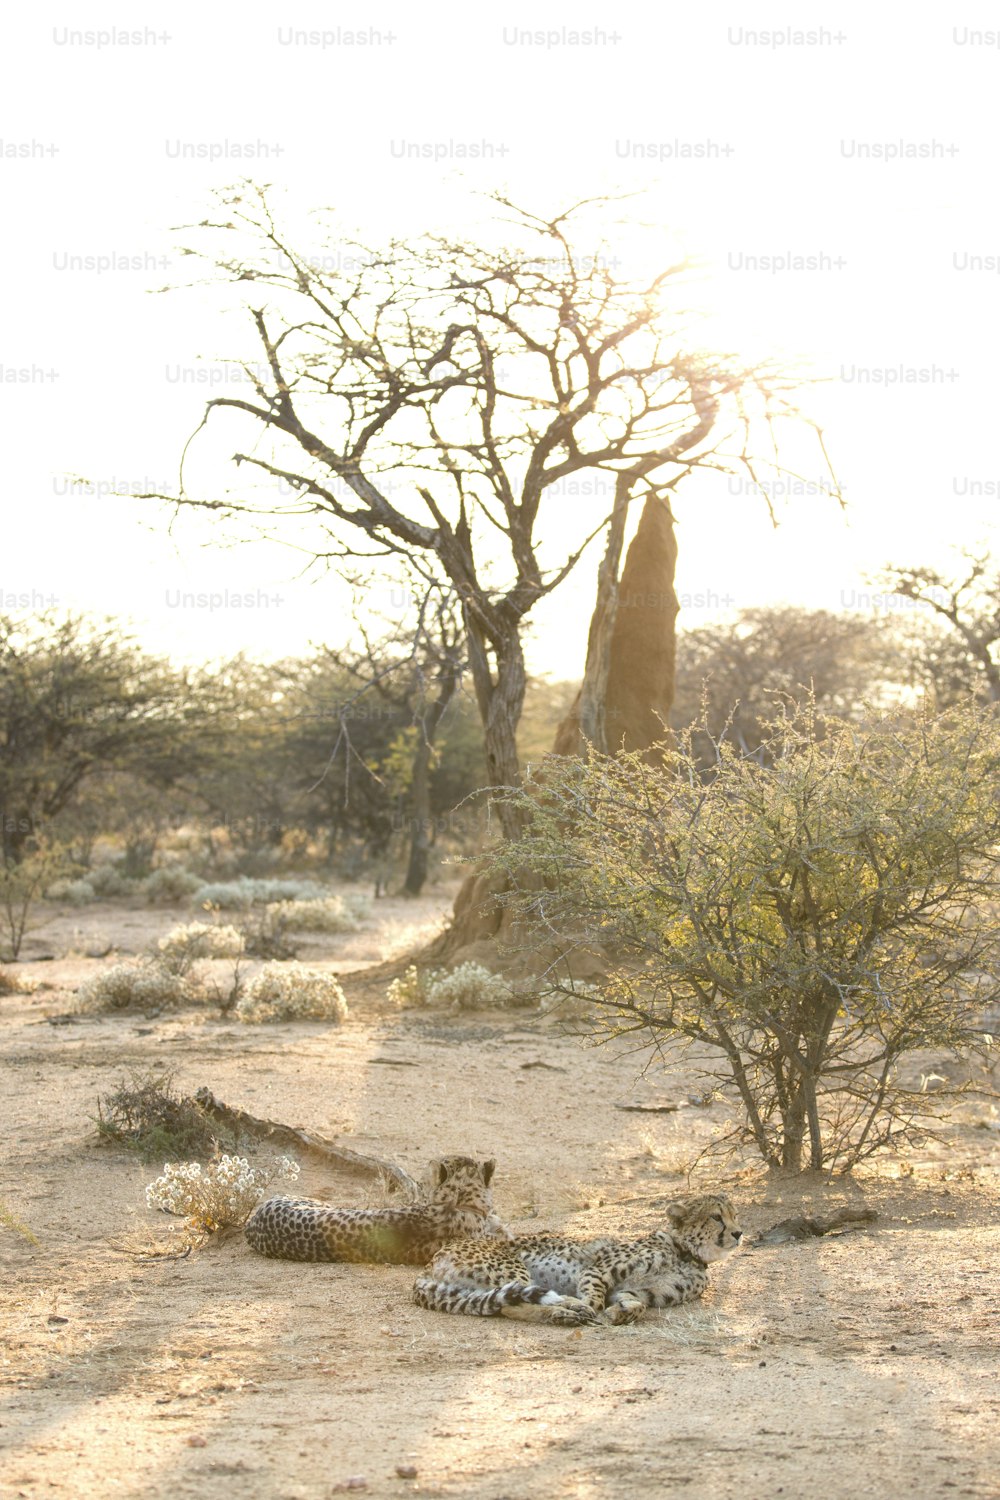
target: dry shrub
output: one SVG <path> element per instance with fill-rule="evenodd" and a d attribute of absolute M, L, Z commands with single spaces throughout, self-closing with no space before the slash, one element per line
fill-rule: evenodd
<path fill-rule="evenodd" d="M 0 1199 L 0 1226 L 11 1229 L 35 1247 L 39 1245 L 38 1239 L 32 1232 L 9 1208 L 4 1201 Z"/>
<path fill-rule="evenodd" d="M 296 959 L 297 950 L 286 936 L 287 925 L 282 913 L 283 903 L 268 907 L 258 908 L 248 914 L 240 924 L 240 931 L 243 936 L 246 956 L 271 961 L 284 961 Z"/>
<path fill-rule="evenodd" d="M 118 1143 L 136 1151 L 145 1158 L 162 1158 L 170 1156 L 209 1157 L 220 1145 L 220 1128 L 192 1098 L 179 1096 L 174 1090 L 172 1073 L 153 1070 L 148 1072 L 135 1071 L 120 1080 L 117 1088 L 98 1098 L 96 1124 L 99 1137 L 104 1141 Z"/>
<path fill-rule="evenodd" d="M 9 968 L 0 967 L 0 995 L 32 994 L 38 987 L 38 981 Z"/>

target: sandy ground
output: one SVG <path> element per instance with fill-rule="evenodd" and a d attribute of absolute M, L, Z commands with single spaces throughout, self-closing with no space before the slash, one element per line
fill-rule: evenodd
<path fill-rule="evenodd" d="M 772 1181 L 752 1168 L 717 1173 L 752 1234 L 793 1213 L 862 1204 L 879 1212 L 873 1229 L 778 1248 L 744 1248 L 717 1270 L 705 1301 L 628 1327 L 560 1331 L 432 1314 L 411 1305 L 409 1268 L 299 1266 L 255 1258 L 237 1235 L 177 1261 L 142 1262 L 112 1247 L 130 1230 L 169 1236 L 171 1221 L 144 1208 L 144 1186 L 160 1169 L 95 1139 L 96 1099 L 134 1066 L 169 1065 L 184 1091 L 206 1084 L 229 1103 L 333 1135 L 352 1148 L 394 1158 L 418 1176 L 429 1156 L 455 1150 L 497 1157 L 497 1205 L 514 1227 L 636 1233 L 656 1226 L 700 1146 L 726 1121 L 726 1106 L 688 1103 L 692 1082 L 674 1069 L 639 1078 L 636 1058 L 587 1047 L 526 1015 L 377 1014 L 369 988 L 344 1027 L 302 1023 L 253 1028 L 198 1012 L 48 1023 L 95 960 L 62 959 L 25 966 L 54 988 L 0 1000 L 0 1194 L 39 1239 L 38 1247 L 0 1227 L 0 1496 L 235 1497 L 240 1500 L 314 1500 L 349 1490 L 378 1496 L 563 1497 L 701 1497 L 996 1496 L 1000 1491 L 1000 1135 L 978 1123 L 973 1106 L 949 1126 L 949 1145 L 841 1183 Z M 443 905 L 440 893 L 420 905 L 380 902 L 377 922 L 324 950 L 330 967 L 347 969 L 382 958 L 402 939 L 433 929 Z M 119 948 L 135 950 L 179 915 L 105 909 L 57 916 L 35 940 L 35 952 L 65 953 L 73 927 L 112 930 Z M 302 1191 L 346 1203 L 364 1201 L 359 1183 L 304 1163 Z M 683 1101 L 675 1114 L 624 1112 L 615 1105 Z"/>

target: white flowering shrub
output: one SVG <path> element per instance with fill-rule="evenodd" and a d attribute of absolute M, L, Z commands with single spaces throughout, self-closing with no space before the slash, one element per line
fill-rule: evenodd
<path fill-rule="evenodd" d="M 183 973 L 195 960 L 213 958 L 235 958 L 243 955 L 245 943 L 243 935 L 235 926 L 196 922 L 176 926 L 158 940 L 157 947 L 168 967 Z"/>
<path fill-rule="evenodd" d="M 297 963 L 273 963 L 265 965 L 249 983 L 236 1006 L 235 1013 L 240 1020 L 251 1024 L 290 1019 L 345 1020 L 348 1013 L 347 1003 L 337 978 L 330 973 L 308 969 Z"/>
<path fill-rule="evenodd" d="M 420 971 L 414 966 L 410 966 L 403 975 L 392 981 L 388 988 L 386 997 L 389 1003 L 399 1008 L 412 1008 L 428 1004 L 427 985 L 428 975 Z"/>
<path fill-rule="evenodd" d="M 449 1007 L 464 1010 L 503 1008 L 528 1003 L 531 997 L 520 996 L 503 977 L 470 960 L 451 971 L 433 971 L 422 973 L 411 966 L 404 975 L 391 983 L 386 993 L 389 1002 L 402 1008 L 421 1006 Z"/>
<path fill-rule="evenodd" d="M 367 904 L 364 898 L 343 896 L 339 894 L 312 899 L 284 901 L 268 904 L 268 917 L 283 923 L 286 930 L 336 934 L 356 931 L 360 927 L 363 916 L 367 915 Z"/>
<path fill-rule="evenodd" d="M 165 1164 L 163 1174 L 145 1188 L 148 1207 L 184 1217 L 188 1230 L 197 1235 L 210 1234 L 224 1228 L 242 1226 L 275 1180 L 293 1181 L 299 1177 L 300 1166 L 290 1158 L 283 1156 L 267 1167 L 252 1167 L 245 1158 L 223 1155 L 204 1167 L 198 1162 Z"/>
<path fill-rule="evenodd" d="M 173 971 L 163 963 L 148 959 L 122 961 L 104 968 L 83 983 L 76 992 L 76 1007 L 79 1012 L 96 1012 L 120 1010 L 131 1008 L 152 1009 L 198 1003 L 204 998 L 199 976 L 193 972 L 183 974 Z"/>
<path fill-rule="evenodd" d="M 512 993 L 508 982 L 475 962 L 465 962 L 448 973 L 434 974 L 428 985 L 429 1004 L 449 1005 L 456 1009 L 471 1010 L 502 1007 L 511 1003 Z"/>

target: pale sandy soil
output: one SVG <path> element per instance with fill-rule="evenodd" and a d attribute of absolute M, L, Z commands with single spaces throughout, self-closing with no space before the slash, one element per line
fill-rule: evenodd
<path fill-rule="evenodd" d="M 688 1099 L 692 1080 L 664 1069 L 637 1081 L 637 1059 L 583 1047 L 527 1015 L 377 1014 L 370 985 L 343 1028 L 306 1023 L 250 1028 L 203 1013 L 48 1023 L 95 960 L 27 964 L 55 989 L 0 999 L 0 1194 L 40 1240 L 37 1247 L 0 1227 L 0 1496 L 234 1497 L 239 1500 L 317 1500 L 349 1488 L 376 1496 L 564 1497 L 701 1497 L 996 1496 L 1000 1490 L 1000 1135 L 976 1126 L 986 1107 L 969 1105 L 948 1127 L 949 1145 L 911 1159 L 912 1176 L 891 1162 L 849 1184 L 773 1183 L 752 1169 L 719 1174 L 752 1233 L 792 1213 L 863 1203 L 880 1214 L 874 1229 L 790 1246 L 742 1250 L 716 1272 L 706 1301 L 629 1327 L 558 1331 L 432 1314 L 411 1305 L 409 1268 L 300 1266 L 255 1258 L 237 1236 L 174 1262 L 139 1262 L 109 1244 L 137 1228 L 163 1239 L 172 1221 L 145 1209 L 143 1189 L 159 1168 L 95 1141 L 95 1100 L 133 1066 L 169 1064 L 184 1091 L 206 1084 L 229 1103 L 316 1129 L 420 1171 L 427 1157 L 452 1150 L 497 1156 L 497 1205 L 514 1226 L 636 1233 L 656 1225 L 698 1149 L 726 1120 L 726 1107 L 688 1105 L 672 1115 L 621 1112 L 616 1103 Z M 377 923 L 324 949 L 329 966 L 345 970 L 386 956 L 405 921 L 431 931 L 443 904 L 439 894 L 419 906 L 380 902 Z M 37 951 L 64 953 L 74 926 L 111 929 L 119 946 L 136 950 L 180 915 L 120 910 L 60 915 L 35 941 Z M 305 1164 L 302 1190 L 348 1203 L 364 1199 L 358 1183 Z"/>

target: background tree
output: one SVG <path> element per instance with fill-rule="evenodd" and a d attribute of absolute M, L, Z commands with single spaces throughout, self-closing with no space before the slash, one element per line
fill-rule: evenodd
<path fill-rule="evenodd" d="M 851 718 L 863 712 L 865 705 L 884 706 L 900 697 L 912 673 L 900 657 L 900 643 L 889 617 L 804 609 L 793 605 L 742 609 L 732 621 L 711 623 L 679 633 L 675 701 L 670 723 L 675 730 L 690 730 L 701 764 L 707 768 L 715 763 L 715 742 L 725 736 L 744 754 L 758 753 L 772 733 L 774 722 L 791 705 L 812 702 L 819 713 Z"/>
<path fill-rule="evenodd" d="M 447 580 L 459 599 L 490 784 L 514 785 L 518 778 L 516 734 L 527 684 L 521 634 L 532 609 L 567 578 L 594 537 L 610 535 L 601 575 L 601 610 L 611 607 L 626 515 L 634 499 L 663 497 L 698 466 L 744 466 L 754 475 L 747 436 L 757 415 L 772 422 L 789 412 L 787 377 L 685 347 L 681 301 L 685 267 L 676 264 L 647 279 L 616 280 L 600 244 L 579 241 L 584 205 L 546 221 L 497 200 L 521 245 L 492 247 L 431 235 L 412 245 L 393 240 L 380 254 L 355 246 L 349 269 L 328 274 L 278 230 L 263 191 L 245 184 L 222 196 L 220 216 L 205 222 L 193 253 L 208 257 L 239 292 L 257 340 L 258 363 L 243 364 L 252 395 L 220 395 L 208 401 L 201 426 L 225 414 L 245 440 L 233 459 L 285 488 L 260 499 L 165 497 L 261 525 L 278 517 L 277 533 L 301 544 L 303 518 L 319 524 L 309 545 L 316 555 L 404 555 L 432 580 Z M 606 474 L 614 499 L 585 517 L 578 502 L 559 505 L 560 488 L 583 471 Z M 501 820 L 515 832 L 518 809 L 503 803 Z"/>
<path fill-rule="evenodd" d="M 300 781 L 303 774 L 293 739 L 293 727 L 301 708 L 302 663 L 294 659 L 260 663 L 241 654 L 227 661 L 205 667 L 196 677 L 195 690 L 203 707 L 205 724 L 199 761 L 192 765 L 186 783 L 193 815 L 205 829 L 206 851 L 212 861 L 230 844 L 241 852 L 241 865 L 246 873 L 264 873 L 279 861 L 284 838 L 300 823 Z"/>
<path fill-rule="evenodd" d="M 930 567 L 896 566 L 885 568 L 877 583 L 888 592 L 910 600 L 948 627 L 944 637 L 925 630 L 915 636 L 914 644 L 923 660 L 923 671 L 918 674 L 925 688 L 942 707 L 972 691 L 981 701 L 1000 702 L 1000 572 L 985 548 L 977 552 L 963 551 L 959 567 L 946 573 Z"/>
<path fill-rule="evenodd" d="M 0 799 L 4 863 L 19 862 L 47 824 L 65 810 L 86 780 L 112 772 L 141 772 L 147 787 L 167 787 L 189 767 L 189 718 L 183 678 L 164 662 L 146 655 L 117 623 L 92 624 L 76 616 L 60 618 L 49 612 L 27 622 L 0 615 Z"/>

